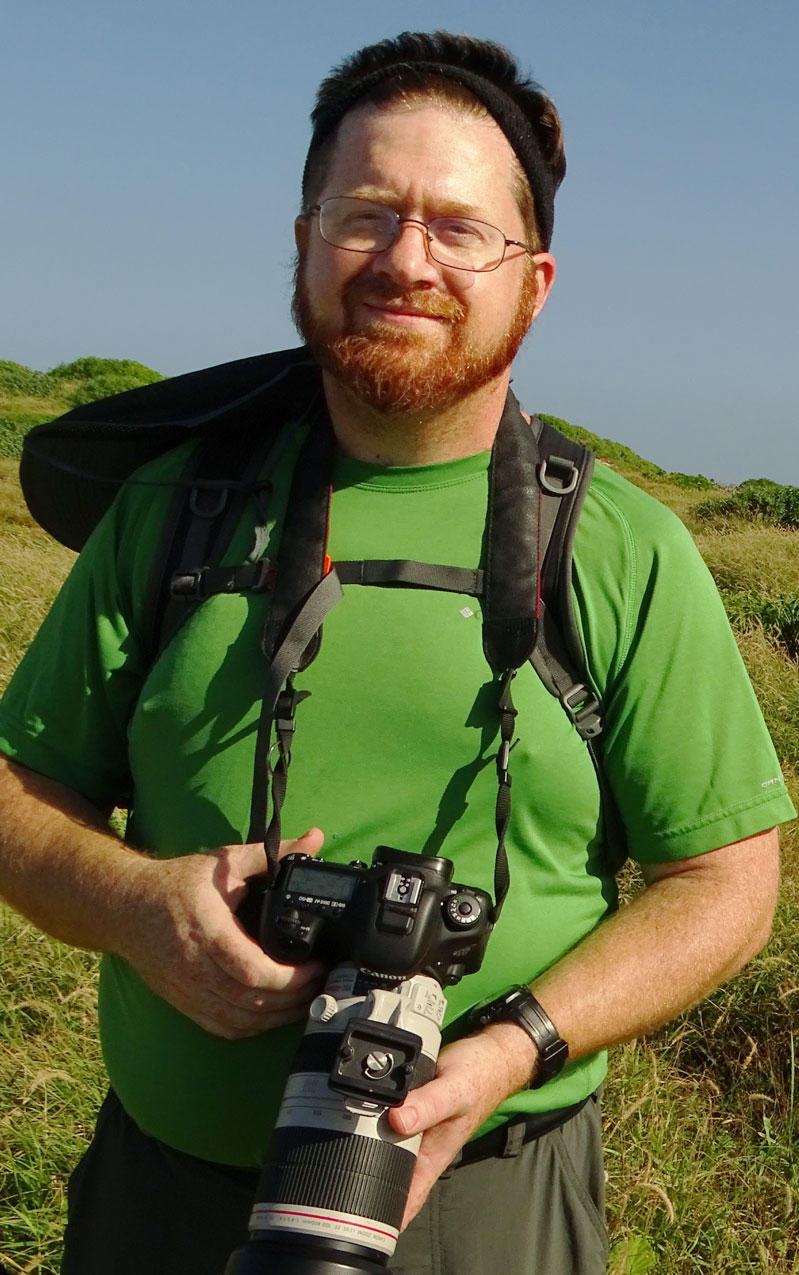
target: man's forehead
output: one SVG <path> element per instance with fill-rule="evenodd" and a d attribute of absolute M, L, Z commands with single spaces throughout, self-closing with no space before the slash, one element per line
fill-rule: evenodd
<path fill-rule="evenodd" d="M 439 120 L 457 133 L 478 130 L 504 144 L 507 155 L 512 156 L 514 152 L 501 129 L 484 106 L 475 100 L 471 105 L 435 96 L 427 96 L 420 92 L 392 98 L 386 101 L 368 102 L 356 105 L 343 116 L 338 128 L 334 150 L 338 143 L 357 134 L 379 130 L 401 132 L 409 121 L 422 119 Z"/>
<path fill-rule="evenodd" d="M 390 177 L 405 182 L 433 180 L 443 201 L 451 201 L 454 210 L 465 214 L 471 205 L 476 210 L 485 205 L 484 177 L 492 177 L 492 193 L 510 192 L 517 161 L 508 140 L 490 115 L 480 109 L 471 110 L 460 105 L 415 98 L 384 103 L 371 103 L 354 108 L 342 119 L 326 165 L 325 193 L 360 193 L 373 198 L 392 191 Z M 348 190 L 332 189 L 343 181 Z"/>

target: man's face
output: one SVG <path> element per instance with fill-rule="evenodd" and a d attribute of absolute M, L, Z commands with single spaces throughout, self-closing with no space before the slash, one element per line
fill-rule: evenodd
<path fill-rule="evenodd" d="M 392 247 L 378 254 L 359 254 L 328 245 L 319 234 L 318 216 L 299 217 L 296 228 L 299 259 L 294 307 L 298 328 L 325 368 L 364 401 L 386 413 L 440 411 L 506 372 L 555 277 L 550 254 L 536 254 L 535 264 L 521 248 L 510 247 L 501 266 L 490 272 L 471 272 L 441 265 L 430 259 L 421 227 L 407 224 Z M 514 154 L 495 121 L 446 106 L 420 103 L 363 107 L 350 112 L 341 124 L 317 202 L 334 195 L 358 196 L 387 204 L 402 216 L 426 221 L 452 212 L 485 221 L 499 228 L 507 238 L 526 241 L 527 235 L 513 192 Z"/>

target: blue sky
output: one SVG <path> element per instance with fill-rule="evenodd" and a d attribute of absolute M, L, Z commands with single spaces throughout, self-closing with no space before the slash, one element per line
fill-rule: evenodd
<path fill-rule="evenodd" d="M 569 169 L 556 206 L 557 287 L 516 365 L 515 389 L 526 407 L 559 415 L 620 441 L 667 468 L 733 481 L 760 474 L 799 486 L 799 311 L 796 264 L 799 253 L 799 4 L 794 0 L 639 0 L 492 1 L 406 0 L 395 12 L 362 0 L 337 5 L 317 0 L 291 5 L 251 0 L 6 0 L 0 7 L 0 114 L 2 134 L 0 357 L 44 369 L 86 354 L 133 358 L 168 374 L 297 343 L 288 310 L 297 193 L 314 90 L 328 68 L 359 45 L 408 29 L 448 28 L 502 41 L 550 92 L 563 117 Z"/>

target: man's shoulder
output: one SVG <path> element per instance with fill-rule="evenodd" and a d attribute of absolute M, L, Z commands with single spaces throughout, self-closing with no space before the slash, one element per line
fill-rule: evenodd
<path fill-rule="evenodd" d="M 672 552 L 698 558 L 698 552 L 688 529 L 675 512 L 654 496 L 617 472 L 603 461 L 597 461 L 580 520 L 581 536 L 578 528 L 577 553 L 581 543 L 584 551 L 587 541 L 593 541 L 597 551 L 612 551 L 615 546 L 622 555 L 632 552 L 637 558 L 650 557 L 659 558 Z"/>
<path fill-rule="evenodd" d="M 688 534 L 679 517 L 659 499 L 622 475 L 606 462 L 597 459 L 587 499 L 603 511 L 606 518 L 628 526 L 638 532 L 643 532 L 650 528 L 656 535 L 665 531 L 675 532 L 681 537 Z"/>
<path fill-rule="evenodd" d="M 676 590 L 700 586 L 704 597 L 710 585 L 708 570 L 687 527 L 673 510 L 605 464 L 597 463 L 581 514 L 574 541 L 574 561 L 577 578 L 586 594 L 613 600 L 619 614 L 629 614 L 643 604 L 648 591 L 657 580 L 659 589 Z"/>

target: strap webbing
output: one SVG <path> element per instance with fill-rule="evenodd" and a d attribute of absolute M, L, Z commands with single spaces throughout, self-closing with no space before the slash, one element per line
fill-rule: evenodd
<path fill-rule="evenodd" d="M 496 924 L 509 888 L 510 876 L 506 850 L 504 844 L 511 813 L 511 778 L 508 766 L 517 712 L 511 696 L 511 685 L 516 670 L 508 670 L 500 684 L 498 704 L 500 719 L 500 746 L 496 760 L 498 788 L 495 812 L 495 823 L 497 842 L 494 876 L 494 888 L 495 900 L 491 915 L 492 926 Z"/>
<path fill-rule="evenodd" d="M 290 764 L 297 695 L 293 687 L 293 675 L 300 667 L 304 654 L 327 614 L 342 597 L 341 584 L 335 571 L 331 570 L 314 587 L 294 617 L 271 661 L 262 706 L 257 736 L 252 794 L 249 842 L 264 841 L 270 874 L 276 869 L 281 828 L 280 815 L 285 795 L 288 769 Z M 277 735 L 278 759 L 273 768 L 270 759 L 272 726 L 274 722 Z M 270 774 L 272 778 L 272 815 L 267 827 L 267 796 Z"/>
<path fill-rule="evenodd" d="M 480 570 L 417 562 L 412 560 L 366 560 L 362 561 L 337 561 L 334 565 L 341 583 L 378 586 L 410 586 L 480 596 L 483 589 L 484 572 Z"/>

